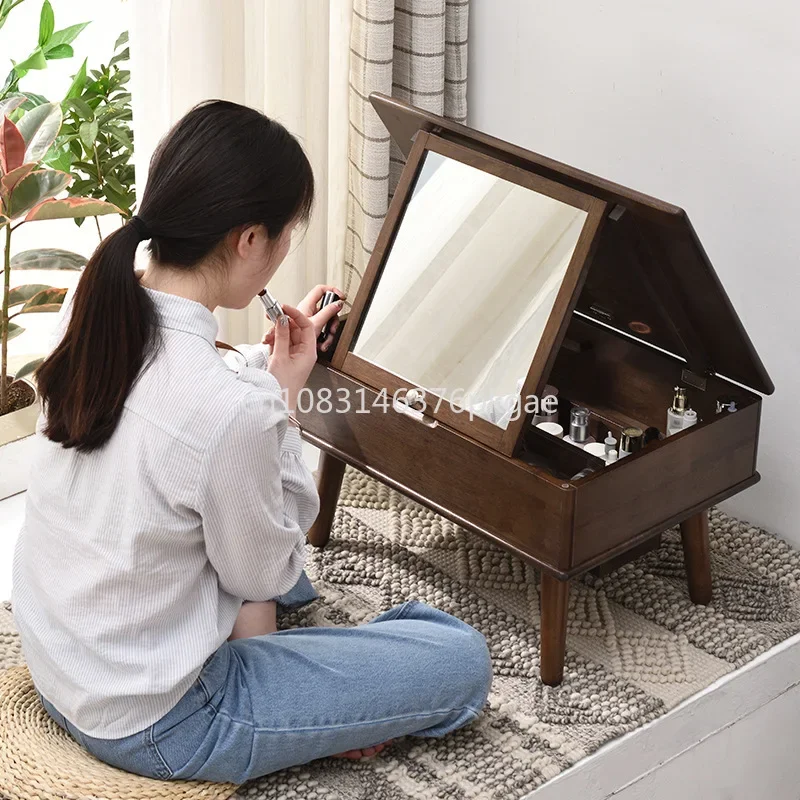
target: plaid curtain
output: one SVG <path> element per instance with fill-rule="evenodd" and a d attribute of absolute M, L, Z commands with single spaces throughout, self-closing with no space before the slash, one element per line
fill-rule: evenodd
<path fill-rule="evenodd" d="M 467 114 L 467 49 L 469 0 L 354 0 L 351 41 L 349 109 L 349 189 L 345 251 L 345 290 L 351 300 L 367 266 L 404 164 L 403 154 L 391 139 L 368 99 L 370 92 L 378 91 L 458 122 L 465 122 Z"/>

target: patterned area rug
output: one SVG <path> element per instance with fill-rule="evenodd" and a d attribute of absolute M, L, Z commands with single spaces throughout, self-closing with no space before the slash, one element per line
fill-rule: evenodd
<path fill-rule="evenodd" d="M 413 597 L 468 621 L 485 635 L 492 653 L 495 678 L 485 713 L 471 725 L 441 739 L 403 738 L 375 759 L 363 763 L 326 759 L 269 776 L 241 787 L 236 797 L 254 800 L 407 800 L 425 798 L 517 800 L 610 740 L 657 718 L 686 698 L 800 630 L 800 555 L 774 536 L 713 510 L 710 518 L 715 597 L 710 607 L 693 606 L 688 596 L 678 531 L 667 532 L 661 548 L 602 579 L 591 576 L 574 583 L 571 593 L 565 680 L 559 688 L 546 687 L 539 680 L 539 575 L 527 564 L 352 469 L 347 469 L 331 542 L 322 552 L 310 547 L 307 570 L 323 598 L 282 619 L 282 626 L 349 626 L 365 622 L 384 610 Z M 9 612 L 0 607 L 0 667 L 20 663 L 21 655 Z"/>

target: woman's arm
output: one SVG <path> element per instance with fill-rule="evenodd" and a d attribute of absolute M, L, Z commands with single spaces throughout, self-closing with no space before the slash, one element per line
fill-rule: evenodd
<path fill-rule="evenodd" d="M 286 592 L 297 582 L 304 564 L 305 535 L 319 511 L 319 499 L 311 474 L 303 460 L 301 441 L 297 428 L 287 425 L 288 413 L 279 385 L 272 375 L 262 370 L 246 370 L 245 378 L 256 386 L 236 406 L 221 423 L 203 457 L 197 487 L 197 507 L 202 518 L 208 557 L 218 574 L 221 588 L 234 596 L 253 601 L 267 600 Z"/>

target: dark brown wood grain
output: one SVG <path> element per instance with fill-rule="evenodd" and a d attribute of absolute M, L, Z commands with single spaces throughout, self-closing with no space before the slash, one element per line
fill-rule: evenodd
<path fill-rule="evenodd" d="M 541 596 L 540 600 L 541 626 L 540 678 L 544 684 L 554 686 L 560 684 L 563 678 L 566 638 L 569 586 L 569 581 L 563 581 L 544 572 L 541 577 Z"/>
<path fill-rule="evenodd" d="M 420 166 L 428 152 L 437 153 L 587 212 L 587 218 L 564 276 L 551 313 L 539 342 L 531 342 L 531 359 L 522 388 L 522 397 L 539 395 L 564 335 L 591 262 L 607 209 L 607 203 L 543 178 L 530 172 L 427 133 L 419 133 L 402 176 L 413 176 L 414 180 L 403 180 L 395 193 L 390 210 L 356 298 L 347 331 L 343 334 L 333 360 L 334 367 L 378 390 L 384 389 L 393 397 L 399 392 L 414 388 L 425 389 L 430 416 L 500 452 L 510 456 L 515 451 L 530 417 L 522 414 L 504 429 L 465 412 L 426 387 L 420 387 L 355 354 L 352 349 L 360 325 L 366 314 L 412 195 Z"/>
<path fill-rule="evenodd" d="M 320 455 L 317 483 L 320 501 L 320 511 L 307 536 L 309 543 L 317 547 L 322 548 L 326 545 L 329 539 L 346 465 L 346 463 L 323 451 Z"/>
<path fill-rule="evenodd" d="M 352 398 L 364 396 L 363 405 L 370 413 L 356 413 L 355 407 L 348 413 L 322 413 L 317 409 L 303 411 L 299 406 L 296 417 L 304 436 L 314 443 L 331 443 L 336 448 L 323 447 L 339 458 L 371 474 L 384 477 L 387 482 L 462 524 L 510 548 L 537 566 L 557 571 L 569 567 L 569 507 L 571 503 L 571 486 L 541 469 L 491 450 L 435 421 L 431 427 L 390 409 L 385 411 L 371 405 L 379 395 L 374 390 L 324 365 L 316 365 L 307 384 L 313 395 L 318 397 L 323 389 L 338 397 L 339 390 L 347 390 Z"/>
<path fill-rule="evenodd" d="M 650 260 L 635 259 L 635 280 L 629 283 L 628 297 L 635 304 L 637 293 L 641 293 L 642 281 L 637 275 L 650 273 L 655 266 L 674 290 L 672 309 L 679 309 L 692 326 L 685 344 L 698 343 L 707 355 L 708 361 L 704 366 L 763 393 L 772 393 L 774 386 L 684 210 L 678 206 L 644 194 L 428 112 L 408 105 L 394 98 L 375 93 L 370 97 L 375 108 L 404 154 L 409 152 L 413 138 L 421 132 L 433 132 L 439 136 L 600 199 L 624 212 L 620 222 L 629 215 L 635 218 L 635 226 L 648 245 Z M 621 269 L 625 273 L 630 251 L 627 243 L 619 251 L 600 245 L 606 255 L 593 267 L 593 280 L 585 286 L 577 307 L 585 311 L 601 298 L 606 301 L 616 296 Z M 613 324 L 623 330 L 638 317 L 617 319 Z M 643 307 L 654 317 L 654 305 L 649 299 Z M 701 359 L 702 354 L 690 352 L 688 360 L 693 363 Z M 605 227 L 613 231 L 613 223 Z"/>
<path fill-rule="evenodd" d="M 706 605 L 712 601 L 712 584 L 709 537 L 709 524 L 708 511 L 704 510 L 688 518 L 680 525 L 690 597 L 694 603 Z"/>

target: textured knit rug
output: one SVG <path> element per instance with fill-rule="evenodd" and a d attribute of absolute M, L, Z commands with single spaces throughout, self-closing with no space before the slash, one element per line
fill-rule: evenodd
<path fill-rule="evenodd" d="M 601 579 L 589 575 L 571 590 L 565 680 L 558 688 L 543 686 L 539 679 L 539 605 L 537 572 L 520 560 L 354 470 L 347 469 L 331 542 L 322 552 L 310 547 L 307 570 L 322 598 L 282 619 L 282 626 L 353 626 L 407 599 L 416 598 L 468 621 L 485 635 L 492 654 L 495 678 L 485 713 L 471 725 L 441 739 L 400 739 L 375 759 L 365 762 L 325 759 L 241 786 L 236 797 L 254 800 L 406 800 L 424 798 L 517 800 L 609 741 L 658 717 L 686 698 L 800 630 L 800 555 L 774 536 L 713 510 L 710 518 L 715 597 L 710 607 L 694 606 L 688 598 L 678 531 L 666 533 L 661 548 Z M 0 608 L 0 668 L 22 662 L 18 641 L 8 609 Z"/>

